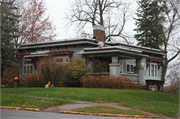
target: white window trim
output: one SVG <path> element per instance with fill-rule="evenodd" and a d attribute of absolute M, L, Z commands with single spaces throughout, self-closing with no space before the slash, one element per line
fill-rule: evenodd
<path fill-rule="evenodd" d="M 158 64 L 157 63 L 150 63 L 148 68 L 148 77 L 158 78 Z M 154 76 L 152 76 L 151 72 L 152 68 L 151 65 L 154 65 Z M 155 73 L 157 74 L 157 76 L 155 75 Z M 155 68 L 156 67 L 156 69 Z M 156 71 L 156 72 L 155 72 Z"/>
<path fill-rule="evenodd" d="M 56 64 L 57 63 L 65 63 L 69 63 L 70 60 L 68 56 L 58 56 L 60 57 L 55 57 Z M 66 62 L 66 60 L 68 57 L 68 62 Z M 60 60 L 61 58 L 62 60 L 62 62 Z M 58 62 L 56 61 L 58 60 L 60 61 Z"/>
<path fill-rule="evenodd" d="M 32 62 L 32 60 L 30 59 L 26 59 L 28 60 L 23 60 L 23 75 L 32 74 L 33 72 L 33 64 L 31 63 L 32 64 L 25 64 L 25 61 L 31 61 Z M 25 71 L 24 67 L 25 68 L 26 66 L 26 73 Z M 28 66 L 29 68 L 29 74 L 28 71 Z M 31 73 L 31 69 L 32 67 L 32 71 Z"/>
<path fill-rule="evenodd" d="M 132 64 L 126 63 L 126 71 L 128 73 L 135 73 L 134 72 L 134 65 Z M 129 72 L 127 70 L 128 69 L 127 65 L 131 66 L 130 67 L 129 66 L 130 70 Z M 132 72 L 131 67 L 132 66 L 133 66 L 133 70 Z"/>
<path fill-rule="evenodd" d="M 65 63 L 69 63 L 69 57 L 66 57 L 65 59 Z"/>
<path fill-rule="evenodd" d="M 121 67 L 123 67 L 123 60 L 119 60 L 119 64 L 121 64 L 120 68 Z M 122 61 L 122 65 L 121 63 Z"/>

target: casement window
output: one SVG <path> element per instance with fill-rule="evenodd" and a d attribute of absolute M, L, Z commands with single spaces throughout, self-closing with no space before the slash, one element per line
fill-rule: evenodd
<path fill-rule="evenodd" d="M 33 72 L 33 64 L 31 60 L 25 60 L 23 63 L 23 74 L 25 75 L 34 73 Z"/>
<path fill-rule="evenodd" d="M 69 62 L 69 58 L 67 57 L 57 57 L 59 58 L 55 58 L 57 63 L 68 63 Z"/>
<path fill-rule="evenodd" d="M 60 58 L 60 62 L 63 62 L 63 58 Z"/>
<path fill-rule="evenodd" d="M 66 58 L 66 63 L 70 62 L 69 61 L 69 58 Z"/>
<path fill-rule="evenodd" d="M 60 59 L 56 59 L 56 62 L 60 62 Z"/>
<path fill-rule="evenodd" d="M 151 77 L 158 77 L 158 68 L 157 64 L 151 63 L 148 68 L 148 76 Z"/>
<path fill-rule="evenodd" d="M 120 63 L 122 68 L 123 66 L 123 61 L 121 60 L 119 60 L 119 65 Z"/>
<path fill-rule="evenodd" d="M 127 73 L 134 73 L 134 66 L 130 64 L 127 64 Z"/>

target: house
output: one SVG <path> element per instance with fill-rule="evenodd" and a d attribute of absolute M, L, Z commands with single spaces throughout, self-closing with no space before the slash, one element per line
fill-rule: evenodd
<path fill-rule="evenodd" d="M 97 25 L 93 27 L 93 35 L 94 35 L 93 39 L 81 38 L 83 39 L 66 39 L 62 41 L 52 41 L 35 43 L 25 44 L 21 44 L 18 49 L 19 53 L 17 56 L 22 61 L 21 64 L 19 77 L 23 77 L 28 74 L 38 74 L 37 66 L 37 62 L 39 57 L 53 56 L 56 62 L 61 62 L 68 63 L 72 57 L 80 57 L 85 60 L 88 67 L 91 67 L 91 71 L 89 73 L 108 74 L 116 76 L 120 76 L 122 74 L 134 81 L 145 84 L 152 90 L 162 90 L 163 84 L 164 83 L 161 79 L 161 73 L 163 60 L 162 59 L 164 55 L 159 49 L 154 49 L 132 45 L 120 43 L 111 43 L 105 42 L 105 32 L 103 26 Z M 101 71 L 96 69 L 101 68 Z M 99 64 L 104 63 L 101 65 Z"/>

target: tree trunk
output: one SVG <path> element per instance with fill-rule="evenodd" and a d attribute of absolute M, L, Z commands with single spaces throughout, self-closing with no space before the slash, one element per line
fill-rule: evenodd
<path fill-rule="evenodd" d="M 161 80 L 165 82 L 165 78 L 167 70 L 168 64 L 167 53 L 166 53 L 163 65 L 162 66 L 162 75 Z"/>

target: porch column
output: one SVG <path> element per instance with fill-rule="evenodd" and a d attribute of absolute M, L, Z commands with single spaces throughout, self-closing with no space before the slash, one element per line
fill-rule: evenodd
<path fill-rule="evenodd" d="M 120 66 L 121 66 L 118 62 L 118 56 L 112 56 L 112 63 L 109 64 L 110 71 L 110 75 L 119 76 L 120 76 Z"/>
<path fill-rule="evenodd" d="M 142 59 L 136 59 L 136 66 L 134 68 L 134 73 L 137 74 L 138 74 L 138 82 L 141 83 L 145 83 L 144 78 L 144 69 L 143 71 L 144 68 L 141 64 Z"/>

